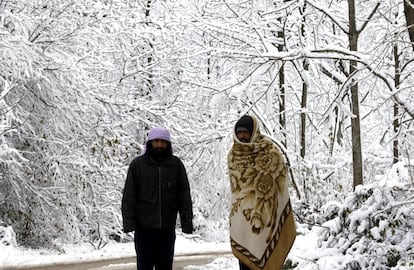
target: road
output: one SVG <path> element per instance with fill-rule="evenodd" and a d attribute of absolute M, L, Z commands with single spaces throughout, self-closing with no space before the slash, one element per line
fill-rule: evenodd
<path fill-rule="evenodd" d="M 16 267 L 0 268 L 2 270 L 72 270 L 136 270 L 136 264 L 135 257 L 126 257 L 128 258 L 111 259 L 89 262 L 70 263 L 47 265 L 37 266 L 33 265 L 29 265 Z M 175 256 L 174 261 L 174 270 L 184 270 L 186 266 L 195 265 L 203 265 L 207 264 L 217 258 L 231 256 L 230 252 L 219 252 L 215 253 L 198 253 L 182 255 Z"/>

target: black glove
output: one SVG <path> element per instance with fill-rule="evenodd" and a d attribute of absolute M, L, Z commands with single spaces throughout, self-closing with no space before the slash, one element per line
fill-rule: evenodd
<path fill-rule="evenodd" d="M 130 228 L 126 229 L 124 227 L 123 232 L 126 233 L 132 232 L 135 230 L 131 229 L 128 229 Z"/>
<path fill-rule="evenodd" d="M 124 233 L 128 233 L 134 231 L 136 226 L 134 220 L 124 220 L 123 223 L 123 231 Z"/>

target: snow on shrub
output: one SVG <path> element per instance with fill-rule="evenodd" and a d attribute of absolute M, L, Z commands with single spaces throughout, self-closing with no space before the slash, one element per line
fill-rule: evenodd
<path fill-rule="evenodd" d="M 16 235 L 12 227 L 11 226 L 3 227 L 5 226 L 0 226 L 0 246 L 10 246 L 15 247 L 17 246 L 16 241 Z"/>
<path fill-rule="evenodd" d="M 345 257 L 353 257 L 352 261 L 344 261 L 344 269 L 400 269 L 414 267 L 414 233 L 413 188 L 410 184 L 394 186 L 380 186 L 376 183 L 357 187 L 355 191 L 346 197 L 343 204 L 331 203 L 322 209 L 322 215 L 326 214 L 326 220 L 319 231 L 319 246 L 323 249 L 336 249 Z"/>

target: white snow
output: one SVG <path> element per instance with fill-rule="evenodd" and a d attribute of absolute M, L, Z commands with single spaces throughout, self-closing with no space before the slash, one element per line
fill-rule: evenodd
<path fill-rule="evenodd" d="M 117 243 L 113 242 L 108 244 L 103 248 L 99 250 L 95 250 L 93 246 L 89 244 L 71 245 L 64 245 L 63 249 L 65 253 L 58 254 L 57 251 L 45 250 L 34 250 L 26 249 L 10 246 L 0 245 L 0 270 L 4 267 L 20 267 L 34 265 L 54 265 L 60 263 L 83 262 L 93 261 L 113 258 L 114 259 L 135 256 L 134 246 L 133 242 L 125 243 Z M 190 254 L 205 254 L 209 252 L 231 252 L 229 243 L 225 242 L 219 243 L 206 242 L 202 241 L 197 238 L 189 238 L 184 235 L 178 234 L 175 247 L 175 254 L 178 258 L 183 255 Z M 308 257 L 311 258 L 318 254 L 323 257 L 323 253 L 315 251 L 317 237 L 310 235 L 298 235 L 293 247 L 289 256 L 304 260 Z M 238 261 L 231 255 L 220 257 L 205 265 L 192 265 L 185 268 L 189 270 L 238 270 Z M 117 265 L 98 268 L 102 270 L 114 270 L 118 267 Z M 333 256 L 331 260 L 336 260 Z"/>
<path fill-rule="evenodd" d="M 377 181 L 356 187 L 355 191 L 349 193 L 344 197 L 325 202 L 320 209 L 310 215 L 306 216 L 305 212 L 311 209 L 311 205 L 301 204 L 293 205 L 298 235 L 286 261 L 292 264 L 291 269 L 309 270 L 362 269 L 381 269 L 386 266 L 391 270 L 413 269 L 414 263 L 413 253 L 414 235 L 411 231 L 413 227 L 414 214 L 412 206 L 414 202 L 412 194 L 413 187 L 403 166 L 397 164 L 384 172 L 383 177 L 376 177 Z M 19 247 L 16 239 L 16 235 L 11 226 L 0 226 L 0 269 L 6 269 L 16 267 L 23 267 L 30 270 L 30 266 L 45 265 L 55 265 L 61 263 L 86 262 L 103 260 L 135 257 L 134 242 L 123 243 L 110 242 L 98 250 L 96 245 L 86 243 L 71 245 L 60 243 L 55 243 L 55 248 L 35 250 Z M 231 253 L 228 230 L 223 226 L 214 226 L 206 220 L 202 221 L 195 222 L 204 224 L 202 235 L 187 235 L 177 231 L 177 238 L 175 248 L 176 261 L 185 259 L 185 255 L 195 254 L 201 258 L 211 252 L 222 252 L 228 254 L 219 257 L 204 265 L 190 265 L 184 269 L 191 270 L 238 270 L 238 261 Z M 92 270 L 112 270 L 121 269 L 119 265 L 96 268 Z M 134 268 L 132 263 L 127 267 Z"/>
<path fill-rule="evenodd" d="M 60 253 L 50 250 L 33 250 L 10 246 L 0 245 L 0 270 L 3 267 L 23 267 L 39 265 L 55 265 L 61 263 L 84 262 L 123 258 L 124 257 L 135 257 L 134 242 L 122 243 L 117 243 L 113 242 L 108 244 L 101 249 L 97 250 L 90 244 L 68 245 L 63 246 L 64 253 Z M 178 257 L 188 254 L 202 254 L 200 256 L 209 252 L 230 252 L 229 243 L 208 243 L 178 234 L 175 247 L 175 255 Z M 194 269 L 223 269 L 223 264 L 229 265 L 229 269 L 237 263 L 235 259 L 221 258 L 206 268 L 191 268 Z M 106 267 L 101 269 L 116 269 L 116 265 L 114 268 L 110 267 Z M 210 268 L 217 264 L 217 268 Z"/>
<path fill-rule="evenodd" d="M 414 241 L 414 234 L 411 233 L 413 217 L 412 204 L 412 186 L 409 182 L 402 185 L 401 179 L 396 186 L 384 187 L 377 182 L 359 186 L 340 201 L 331 201 L 325 204 L 312 224 L 305 220 L 299 220 L 303 217 L 300 204 L 294 207 L 298 235 L 289 254 L 286 262 L 291 262 L 291 269 L 310 270 L 361 269 L 382 269 L 386 264 L 389 270 L 413 269 L 414 263 L 412 248 Z M 52 250 L 44 249 L 36 250 L 19 247 L 16 243 L 16 236 L 12 227 L 0 227 L 0 269 L 16 267 L 23 267 L 30 270 L 30 266 L 41 265 L 55 265 L 61 263 L 86 262 L 103 260 L 135 257 L 134 242 L 122 243 L 110 242 L 100 249 L 93 245 L 87 243 L 72 245 L 56 243 L 56 248 Z M 222 252 L 226 254 L 204 265 L 188 265 L 185 270 L 238 270 L 238 261 L 231 253 L 230 245 L 228 241 L 228 229 L 214 229 L 214 237 L 203 237 L 197 234 L 187 235 L 177 231 L 177 238 L 175 248 L 176 260 L 185 260 L 184 256 L 194 254 L 201 258 L 211 252 L 215 253 Z M 121 269 L 120 264 L 92 269 L 96 270 L 112 270 Z M 213 229 L 212 225 L 206 224 L 207 228 Z M 130 263 L 129 268 L 134 268 L 134 264 Z M 394 181 L 387 181 L 388 185 Z"/>

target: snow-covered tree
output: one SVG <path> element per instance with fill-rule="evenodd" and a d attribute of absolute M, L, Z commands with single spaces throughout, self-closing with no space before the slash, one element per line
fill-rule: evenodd
<path fill-rule="evenodd" d="M 411 166 L 413 145 L 413 53 L 403 13 L 404 1 L 356 1 L 356 28 L 365 30 L 358 33 L 358 48 L 349 49 L 347 1 L 204 1 L 200 0 L 186 1 L 29 1 L 18 0 L 0 3 L 0 209 L 1 220 L 7 225 L 12 225 L 19 243 L 30 245 L 52 244 L 56 239 L 67 242 L 90 241 L 95 244 L 110 239 L 122 240 L 120 213 L 121 195 L 128 163 L 142 151 L 147 131 L 154 126 L 166 126 L 172 133 L 174 153 L 183 159 L 189 175 L 194 203 L 196 232 L 213 240 L 215 228 L 226 228 L 229 196 L 226 157 L 232 138 L 232 128 L 236 120 L 245 112 L 257 114 L 263 132 L 285 143 L 285 152 L 290 161 L 291 176 L 299 182 L 299 192 L 292 194 L 300 212 L 306 204 L 310 210 L 319 209 L 328 201 L 344 198 L 353 188 L 352 167 L 351 96 L 348 88 L 354 81 L 358 83 L 361 123 L 361 145 L 365 183 L 373 182 L 393 161 L 393 142 L 398 141 L 398 163 L 405 168 Z M 356 63 L 356 72 L 351 72 L 350 63 Z M 295 194 L 304 194 L 300 201 Z"/>

